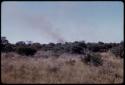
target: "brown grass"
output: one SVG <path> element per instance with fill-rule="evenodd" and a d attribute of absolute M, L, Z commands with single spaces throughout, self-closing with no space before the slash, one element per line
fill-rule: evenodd
<path fill-rule="evenodd" d="M 106 84 L 123 83 L 123 59 L 114 57 L 112 54 L 108 53 L 101 53 L 102 57 L 102 58 L 104 61 L 103 65 L 101 66 L 95 67 L 97 66 L 88 65 L 81 61 L 80 57 L 79 56 L 81 55 L 75 55 L 63 54 L 59 57 L 57 58 L 53 56 L 48 55 L 50 56 L 48 58 L 44 58 L 44 56 L 40 55 L 39 57 L 35 57 L 33 58 L 25 56 L 21 56 L 15 53 L 6 53 L 8 54 L 2 53 L 1 56 L 1 75 L 2 83 L 11 84 L 25 84 L 23 83 L 39 84 L 48 83 L 46 84 L 53 83 L 57 84 L 64 83 L 73 83 L 71 84 L 80 83 L 88 83 L 95 84 L 93 83 L 100 84 Z"/>

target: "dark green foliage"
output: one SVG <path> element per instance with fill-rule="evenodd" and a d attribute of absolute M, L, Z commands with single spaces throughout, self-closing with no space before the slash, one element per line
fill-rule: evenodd
<path fill-rule="evenodd" d="M 41 46 L 41 50 L 47 51 L 48 49 L 47 50 L 47 45 L 46 44 L 42 44 Z"/>
<path fill-rule="evenodd" d="M 40 50 L 42 47 L 40 43 L 34 43 L 31 45 L 29 45 L 30 47 L 36 49 L 36 50 Z"/>
<path fill-rule="evenodd" d="M 15 51 L 15 50 L 14 46 L 8 43 L 9 44 L 1 44 L 1 51 L 4 52 L 11 52 Z"/>
<path fill-rule="evenodd" d="M 17 47 L 16 52 L 22 55 L 28 55 L 26 56 L 33 55 L 36 53 L 36 50 L 32 48 L 28 47 L 26 47 L 20 46 L 22 47 Z"/>
<path fill-rule="evenodd" d="M 120 43 L 121 44 L 117 46 L 112 48 L 111 51 L 116 57 L 120 57 L 123 58 L 124 56 L 124 44 Z"/>
<path fill-rule="evenodd" d="M 80 41 L 82 42 L 75 42 L 71 44 L 70 52 L 73 53 L 81 54 L 85 54 L 85 50 L 87 46 L 86 45 L 84 41 Z"/>
<path fill-rule="evenodd" d="M 8 44 L 10 42 L 5 38 L 7 37 L 1 37 L 1 44 Z"/>
<path fill-rule="evenodd" d="M 108 52 L 106 51 L 111 50 L 112 53 L 117 56 L 123 57 L 124 55 L 124 41 L 123 41 L 120 43 L 105 43 L 101 42 L 95 43 L 85 43 L 85 41 L 81 41 L 69 42 L 65 42 L 64 44 L 60 43 L 55 43 L 57 44 L 51 43 L 47 44 L 33 43 L 31 42 L 33 41 L 28 41 L 28 43 L 27 45 L 24 41 L 20 41 L 15 44 L 8 43 L 10 42 L 5 38 L 7 37 L 1 37 L 1 48 L 2 50 L 0 51 L 5 52 L 11 52 L 15 51 L 19 53 L 19 54 L 28 55 L 32 55 L 38 50 L 42 50 L 46 51 L 50 50 L 54 52 L 55 53 L 59 54 L 66 53 L 81 54 L 85 55 L 86 53 L 87 55 L 87 51 L 92 52 Z"/>
<path fill-rule="evenodd" d="M 104 45 L 104 43 L 100 41 L 99 40 L 98 44 L 103 45 Z"/>
<path fill-rule="evenodd" d="M 103 63 L 103 59 L 102 61 L 101 56 L 97 53 L 90 53 L 89 55 L 88 53 L 86 57 L 85 55 L 84 61 L 87 63 L 92 64 L 96 66 L 102 65 Z"/>
<path fill-rule="evenodd" d="M 100 48 L 99 50 L 99 47 L 97 43 L 88 43 L 87 46 L 88 49 L 93 52 L 99 52 Z"/>
<path fill-rule="evenodd" d="M 50 47 L 54 47 L 56 45 L 54 43 L 50 43 L 48 44 Z"/>
<path fill-rule="evenodd" d="M 4 52 L 11 52 L 15 50 L 14 45 L 10 44 L 8 40 L 7 41 L 6 37 L 1 37 L 1 51 Z"/>
<path fill-rule="evenodd" d="M 68 42 L 66 42 L 63 46 L 64 52 L 69 53 L 71 51 L 71 47 L 72 43 Z"/>
<path fill-rule="evenodd" d="M 80 54 L 84 53 L 84 49 L 81 47 L 77 45 L 73 46 L 71 48 L 71 53 L 75 53 Z"/>
<path fill-rule="evenodd" d="M 55 46 L 55 48 L 54 46 L 52 50 L 55 52 L 61 51 L 63 48 L 60 46 Z"/>
<path fill-rule="evenodd" d="M 85 42 L 86 41 L 82 41 L 78 43 L 79 46 L 83 48 L 87 48 L 87 46 Z"/>
<path fill-rule="evenodd" d="M 53 43 L 49 43 L 47 46 L 48 50 L 53 50 L 55 46 L 55 44 Z"/>
<path fill-rule="evenodd" d="M 20 41 L 15 44 L 17 46 L 26 46 L 26 45 L 24 41 Z"/>
<path fill-rule="evenodd" d="M 87 43 L 87 47 L 90 51 L 95 52 L 106 52 L 110 49 L 115 45 L 117 44 L 111 43 L 107 43 L 99 42 L 97 43 Z"/>

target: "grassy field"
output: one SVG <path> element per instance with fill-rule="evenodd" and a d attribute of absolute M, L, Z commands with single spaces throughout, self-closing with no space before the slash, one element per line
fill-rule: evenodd
<path fill-rule="evenodd" d="M 30 57 L 24 56 L 19 55 L 15 53 L 1 53 L 1 77 L 2 83 L 7 84 L 22 84 L 26 83 L 31 84 L 42 84 L 46 83 L 49 84 L 53 83 L 56 84 L 65 83 L 76 84 L 80 83 L 85 84 L 106 84 L 123 83 L 123 58 L 118 58 L 114 56 L 110 53 L 109 52 L 105 53 L 100 53 L 101 57 L 103 60 L 103 65 L 98 67 L 93 65 L 89 65 L 82 61 L 80 57 L 85 57 L 82 55 L 70 54 L 66 54 L 66 53 L 59 56 L 58 57 L 45 52 L 37 53 L 33 56 Z"/>

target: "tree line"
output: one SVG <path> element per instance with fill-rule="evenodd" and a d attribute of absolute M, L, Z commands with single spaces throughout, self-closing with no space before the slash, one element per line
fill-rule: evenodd
<path fill-rule="evenodd" d="M 119 56 L 119 57 L 123 58 L 124 54 L 124 41 L 122 41 L 119 43 L 106 43 L 102 42 L 92 43 L 89 42 L 87 43 L 84 41 L 67 42 L 63 43 L 51 43 L 47 44 L 33 43 L 31 41 L 27 43 L 26 43 L 23 41 L 19 41 L 14 44 L 10 43 L 7 39 L 6 37 L 1 37 L 1 52 L 16 52 L 22 55 L 34 55 L 38 50 L 42 50 L 46 51 L 50 50 L 57 53 L 65 53 L 80 54 L 84 54 L 92 52 L 104 52 L 111 51 L 115 56 Z"/>

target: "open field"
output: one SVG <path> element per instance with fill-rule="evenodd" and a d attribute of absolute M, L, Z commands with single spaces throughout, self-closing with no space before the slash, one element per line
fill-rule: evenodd
<path fill-rule="evenodd" d="M 70 1 L 55 2 L 51 2 L 46 1 L 42 2 L 34 1 L 36 2 L 30 2 L 4 1 L 1 5 L 1 12 L 2 17 L 1 22 L 2 26 L 1 27 L 1 80 L 2 84 L 120 84 L 124 83 L 124 31 L 124 24 L 123 26 L 124 16 L 123 10 L 125 5 L 120 1 L 115 2 L 111 1 L 98 2 L 98 1 L 68 2 Z"/>
<path fill-rule="evenodd" d="M 103 61 L 103 65 L 99 66 L 95 66 L 90 64 L 87 64 L 80 58 L 85 56 L 81 55 L 82 54 L 70 54 L 64 53 L 57 57 L 43 51 L 41 51 L 42 54 L 40 55 L 40 51 L 38 55 L 38 51 L 33 57 L 22 56 L 18 54 L 13 52 L 7 53 L 1 53 L 1 77 L 2 83 L 8 84 L 12 83 L 17 84 L 22 83 L 20 84 L 27 83 L 36 84 L 53 83 L 57 84 L 64 83 L 68 83 L 72 84 L 77 83 L 88 83 L 95 84 L 93 83 L 100 84 L 106 84 L 123 83 L 123 58 L 116 57 L 114 56 L 109 52 L 104 52 L 100 53 L 101 57 Z M 46 57 L 45 55 L 46 53 Z"/>

